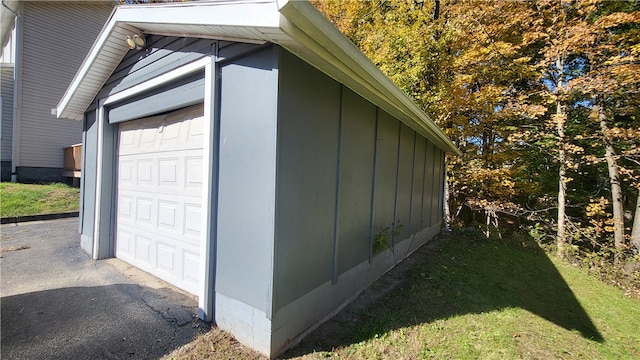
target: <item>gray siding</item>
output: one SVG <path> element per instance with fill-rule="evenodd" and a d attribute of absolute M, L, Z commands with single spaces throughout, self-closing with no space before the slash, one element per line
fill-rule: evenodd
<path fill-rule="evenodd" d="M 152 90 L 142 95 L 127 100 L 122 103 L 110 106 L 108 116 L 109 123 L 116 123 L 150 116 L 156 114 L 170 111 L 202 103 L 204 100 L 204 71 L 199 71 L 167 86 Z"/>
<path fill-rule="evenodd" d="M 396 224 L 403 224 L 399 229 L 396 225 L 396 231 L 398 235 L 394 236 L 394 241 L 407 239 L 410 233 L 409 224 L 411 216 L 411 204 L 412 192 L 413 172 L 414 158 L 413 160 L 415 131 L 401 123 L 398 159 L 398 166 L 397 170 L 398 174 L 396 194 L 396 211 L 395 216 Z"/>
<path fill-rule="evenodd" d="M 340 141 L 340 169 L 338 211 L 338 230 L 337 237 L 338 273 L 343 273 L 360 263 L 369 259 L 371 211 L 371 202 L 373 187 L 375 144 L 376 107 L 347 88 L 343 88 L 342 95 L 342 115 Z"/>
<path fill-rule="evenodd" d="M 93 252 L 92 240 L 94 228 L 95 206 L 96 192 L 98 129 L 98 124 L 96 120 L 96 111 L 85 113 L 83 143 L 83 173 L 81 179 L 80 218 L 81 248 L 90 254 Z"/>
<path fill-rule="evenodd" d="M 391 226 L 395 221 L 396 185 L 397 179 L 398 155 L 400 128 L 400 122 L 384 111 L 378 110 L 377 133 L 376 165 L 374 196 L 374 207 L 373 236 L 383 229 Z"/>
<path fill-rule="evenodd" d="M 279 67 L 277 199 L 276 206 L 276 240 L 274 301 L 276 309 L 283 306 L 332 278 L 333 266 L 333 246 L 336 199 L 336 185 L 340 104 L 340 88 L 339 84 L 287 52 L 280 50 Z"/>
<path fill-rule="evenodd" d="M 435 147 L 432 143 L 427 143 L 426 150 L 425 173 L 425 194 L 423 202 L 422 219 L 425 226 L 429 226 L 433 225 L 432 219 L 433 197 L 434 191 L 433 193 L 435 179 L 434 178 L 434 171 Z"/>
<path fill-rule="evenodd" d="M 12 161 L 12 148 L 13 114 L 13 88 L 14 90 L 13 72 L 14 68 L 12 64 L 2 64 L 0 67 L 0 95 L 2 99 L 1 127 L 0 150 L 0 160 L 5 161 Z"/>
<path fill-rule="evenodd" d="M 422 221 L 422 215 L 424 195 L 424 180 L 425 158 L 425 153 L 426 141 L 418 134 L 416 134 L 414 153 L 413 176 L 411 207 L 411 216 L 409 224 L 408 222 L 409 233 L 412 234 L 424 228 L 425 226 Z"/>
<path fill-rule="evenodd" d="M 218 61 L 242 55 L 250 51 L 258 49 L 261 45 L 241 44 L 205 39 L 159 36 L 148 36 L 146 49 L 140 50 L 130 50 L 96 96 L 96 100 L 101 99 L 149 80 L 157 76 L 197 60 L 215 53 L 216 43 L 218 47 Z M 97 104 L 94 100 L 93 108 Z"/>
<path fill-rule="evenodd" d="M 82 122 L 62 119 L 58 119 L 51 114 L 51 109 L 55 107 L 63 95 L 112 10 L 113 2 L 98 3 L 94 2 L 73 3 L 23 2 L 23 14 L 18 20 L 22 29 L 21 50 L 18 55 L 22 65 L 19 77 L 21 85 L 19 92 L 20 117 L 19 166 L 61 168 L 63 164 L 63 148 L 81 141 Z"/>
<path fill-rule="evenodd" d="M 142 50 L 130 50 L 99 92 L 95 99 L 105 98 L 110 95 L 132 87 L 174 69 L 211 54 L 214 40 L 156 36 L 148 36 L 147 41 L 147 47 Z"/>
<path fill-rule="evenodd" d="M 221 67 L 220 88 L 220 133 L 217 237 L 216 292 L 243 302 L 267 313 L 271 307 L 271 295 L 275 205 L 276 133 L 277 65 L 274 47 L 244 57 Z"/>
<path fill-rule="evenodd" d="M 443 217 L 443 203 L 444 181 L 444 154 L 442 150 L 436 148 L 435 154 L 436 158 L 434 162 L 434 179 L 435 177 L 434 187 L 435 187 L 433 196 L 434 202 L 432 206 L 433 214 L 432 223 L 437 223 L 441 221 Z"/>
<path fill-rule="evenodd" d="M 442 152 L 426 139 L 395 118 L 285 51 L 281 51 L 279 58 L 278 134 L 274 294 L 274 311 L 279 322 L 297 310 L 306 313 L 298 323 L 312 324 L 312 317 L 323 318 L 322 310 L 306 308 L 308 299 L 298 309 L 298 299 L 329 284 L 341 290 L 329 299 L 337 304 L 350 296 L 344 293 L 341 277 L 344 273 L 352 282 L 355 275 L 349 270 L 367 271 L 367 266 L 377 269 L 379 262 L 371 261 L 372 240 L 380 230 L 391 227 L 398 219 L 403 226 L 393 243 L 411 247 L 406 240 L 421 233 L 420 238 L 437 230 L 441 215 Z M 376 259 L 385 257 L 387 252 L 374 255 Z M 359 291 L 358 284 L 354 283 L 353 292 Z M 427 234 L 421 231 L 430 228 Z"/>

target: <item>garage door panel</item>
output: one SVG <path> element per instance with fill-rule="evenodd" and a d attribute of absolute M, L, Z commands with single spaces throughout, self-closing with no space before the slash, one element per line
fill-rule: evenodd
<path fill-rule="evenodd" d="M 202 210 L 203 173 L 203 109 L 201 105 L 166 115 L 120 123 L 120 135 L 118 149 L 118 195 L 116 256 L 189 292 L 197 293 L 199 272 L 199 248 L 203 233 L 201 220 Z"/>
<path fill-rule="evenodd" d="M 150 267 L 152 264 L 150 259 L 153 259 L 152 252 L 152 244 L 153 242 L 151 238 L 138 233 L 135 236 L 135 247 L 134 251 L 135 251 L 134 259 L 137 261 L 142 262 L 146 265 Z"/>
<path fill-rule="evenodd" d="M 133 237 L 131 232 L 120 228 L 117 234 L 118 242 L 118 246 L 120 250 L 120 254 L 123 258 L 128 258 L 133 259 L 133 257 L 128 255 L 133 254 L 132 244 L 131 246 Z"/>
<path fill-rule="evenodd" d="M 202 183 L 203 175 L 202 171 L 203 163 L 202 164 L 203 159 L 202 156 L 186 156 L 185 159 L 185 177 L 186 181 L 185 185 L 185 189 L 196 191 L 196 193 L 200 193 L 202 189 Z"/>
<path fill-rule="evenodd" d="M 122 218 L 131 218 L 131 217 L 133 213 L 133 197 L 129 196 L 123 196 L 119 198 L 119 205 L 118 209 L 119 213 L 118 216 Z"/>
<path fill-rule="evenodd" d="M 162 158 L 158 159 L 158 172 L 159 186 L 164 188 L 171 189 L 177 189 L 179 186 L 178 180 L 179 178 L 179 173 L 180 157 L 172 157 L 170 158 Z"/>
<path fill-rule="evenodd" d="M 153 210 L 154 200 L 150 198 L 137 197 L 136 202 L 136 215 L 135 220 L 136 224 L 140 224 L 155 225 L 155 220 L 154 222 L 153 215 L 154 211 Z"/>
<path fill-rule="evenodd" d="M 175 278 L 176 270 L 176 266 L 177 254 L 178 250 L 177 247 L 170 244 L 159 241 L 157 243 L 157 264 L 158 270 L 166 273 L 166 275 Z"/>
<path fill-rule="evenodd" d="M 118 181 L 121 186 L 131 185 L 135 185 L 134 173 L 133 169 L 135 164 L 133 160 L 125 159 L 121 159 L 120 161 Z"/>
<path fill-rule="evenodd" d="M 180 229 L 179 222 L 182 216 L 179 215 L 179 202 L 173 201 L 159 200 L 158 205 L 158 227 L 162 228 L 175 234 L 179 233 L 178 229 Z"/>
<path fill-rule="evenodd" d="M 197 252 L 189 251 L 183 251 L 182 255 L 182 260 L 183 272 L 184 276 L 182 280 L 197 289 L 199 279 L 197 275 L 199 271 L 199 256 Z"/>
<path fill-rule="evenodd" d="M 201 119 L 197 119 L 189 124 L 188 133 L 188 142 L 194 144 L 203 142 L 204 134 L 204 118 L 199 118 Z"/>
<path fill-rule="evenodd" d="M 184 231 L 185 239 L 189 239 L 190 235 L 192 237 L 199 238 L 201 230 L 201 207 L 199 204 L 191 203 L 184 203 Z"/>

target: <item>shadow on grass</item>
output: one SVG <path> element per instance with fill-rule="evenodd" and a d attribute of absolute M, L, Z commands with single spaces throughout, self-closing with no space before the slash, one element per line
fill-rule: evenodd
<path fill-rule="evenodd" d="M 506 308 L 522 308 L 568 330 L 577 332 L 585 338 L 602 343 L 604 339 L 587 314 L 562 276 L 538 244 L 529 237 L 515 240 L 489 240 L 465 234 L 455 234 L 433 244 L 428 244 L 412 255 L 402 283 L 390 292 L 362 309 L 354 310 L 349 307 L 313 332 L 298 345 L 282 355 L 286 358 L 300 356 L 315 351 L 332 351 L 332 349 L 365 341 L 392 330 L 404 327 L 428 323 L 458 315 L 483 313 Z"/>

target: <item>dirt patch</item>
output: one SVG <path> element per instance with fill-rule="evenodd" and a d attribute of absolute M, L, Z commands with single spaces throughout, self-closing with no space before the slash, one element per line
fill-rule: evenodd
<path fill-rule="evenodd" d="M 29 249 L 32 247 L 25 245 L 20 245 L 18 246 L 13 246 L 0 249 L 0 253 L 4 253 L 9 252 L 22 250 Z"/>
<path fill-rule="evenodd" d="M 162 358 L 162 360 L 171 360 L 175 359 L 186 360 L 215 359 L 229 359 L 264 360 L 268 358 L 244 346 L 227 333 L 215 327 L 208 332 L 197 337 L 194 341 L 179 348 Z"/>

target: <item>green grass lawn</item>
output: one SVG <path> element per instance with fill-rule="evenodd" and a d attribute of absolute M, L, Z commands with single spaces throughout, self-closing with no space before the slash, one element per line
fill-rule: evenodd
<path fill-rule="evenodd" d="M 0 217 L 7 217 L 73 212 L 79 210 L 79 189 L 71 187 L 59 183 L 46 185 L 26 184 L 3 182 L 0 185 Z"/>
<path fill-rule="evenodd" d="M 389 359 L 602 359 L 640 359 L 640 300 L 626 297 L 620 289 L 604 283 L 580 268 L 559 262 L 549 256 L 531 239 L 518 237 L 507 240 L 488 240 L 477 234 L 454 234 L 425 247 L 411 256 L 403 266 L 406 270 L 389 274 L 381 283 L 393 283 L 399 279 L 400 283 L 377 300 L 361 307 L 349 307 L 306 337 L 300 344 L 284 354 L 281 358 Z M 240 346 L 219 330 L 215 329 L 170 356 L 177 359 L 259 358 L 257 354 Z"/>

